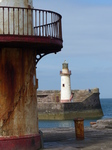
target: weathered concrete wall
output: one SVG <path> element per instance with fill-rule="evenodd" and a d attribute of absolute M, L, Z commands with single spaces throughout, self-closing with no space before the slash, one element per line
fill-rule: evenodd
<path fill-rule="evenodd" d="M 10 31 L 10 34 L 13 34 L 14 31 L 14 34 L 18 34 L 18 30 L 19 31 L 19 35 L 22 35 L 24 30 L 24 35 L 27 35 L 27 29 L 30 36 L 33 30 L 33 23 L 32 19 L 33 15 L 30 9 L 27 14 L 27 10 L 25 10 L 23 11 L 21 8 L 18 12 L 18 9 L 14 9 L 14 10 L 10 8 L 9 10 L 6 8 L 5 8 L 3 13 L 3 10 L 1 7 L 0 12 L 0 34 L 3 34 L 3 23 L 4 25 L 4 34 L 9 34 Z M 15 7 L 32 8 L 33 6 L 33 0 L 3 0 L 0 2 L 0 6 Z M 28 19 L 28 24 L 27 21 L 27 17 Z M 4 15 L 4 19 L 3 17 Z M 24 20 L 23 18 L 24 16 Z M 18 21 L 19 19 L 19 23 Z"/>
<path fill-rule="evenodd" d="M 37 101 L 40 102 L 60 102 L 60 91 L 58 90 L 52 91 L 54 90 L 48 90 L 46 91 L 37 91 Z"/>
<path fill-rule="evenodd" d="M 60 102 L 61 96 L 61 92 L 58 90 L 44 90 L 46 91 L 42 90 L 38 90 L 40 91 L 37 91 L 37 101 L 40 102 Z M 71 101 L 76 102 L 82 102 L 84 101 L 94 93 L 97 93 L 98 95 L 97 99 L 99 100 L 99 89 L 97 88 L 93 88 L 95 89 L 76 90 L 72 90 L 73 96 L 73 100 Z"/>
<path fill-rule="evenodd" d="M 39 115 L 39 119 L 44 120 L 52 120 L 54 119 L 59 120 L 68 119 L 72 119 L 76 117 L 90 118 L 101 117 L 103 114 L 101 107 L 100 101 L 99 98 L 99 91 L 95 90 L 91 90 L 91 92 L 87 90 L 85 91 L 88 92 L 84 95 L 86 95 L 86 97 L 83 101 L 79 101 L 79 98 L 78 101 L 76 99 L 75 94 L 73 101 L 75 101 L 77 102 L 66 103 L 60 103 L 60 91 L 39 91 L 37 95 L 38 107 Z M 80 91 L 78 90 L 72 90 L 72 92 L 76 93 Z M 82 90 L 81 93 L 82 95 Z M 82 100 L 82 97 L 81 99 Z"/>
<path fill-rule="evenodd" d="M 1 0 L 0 2 L 0 6 L 11 6 L 20 7 L 24 7 L 28 8 L 29 4 L 32 8 L 33 4 L 33 0 L 13 0 L 15 1 L 11 0 Z"/>
<path fill-rule="evenodd" d="M 0 50 L 0 135 L 7 136 L 17 136 L 33 134 L 37 134 L 38 132 L 38 127 L 37 108 L 36 87 L 35 82 L 36 84 L 36 79 L 35 58 L 35 54 L 33 50 L 23 49 L 17 49 L 3 48 L 1 49 Z"/>

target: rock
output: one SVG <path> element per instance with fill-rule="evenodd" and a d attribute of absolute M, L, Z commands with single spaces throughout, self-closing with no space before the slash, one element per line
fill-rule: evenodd
<path fill-rule="evenodd" d="M 90 122 L 90 125 L 92 125 L 96 124 L 96 122 Z"/>
<path fill-rule="evenodd" d="M 112 129 L 112 119 L 111 118 L 109 119 L 101 119 L 96 121 L 96 125 L 95 123 L 91 123 L 91 127 L 101 129 L 107 128 Z"/>

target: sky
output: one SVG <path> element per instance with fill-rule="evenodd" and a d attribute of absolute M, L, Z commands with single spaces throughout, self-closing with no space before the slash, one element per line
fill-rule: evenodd
<path fill-rule="evenodd" d="M 61 81 L 60 72 L 62 69 L 62 63 L 66 60 L 72 73 L 70 77 L 71 81 L 71 89 L 73 90 L 77 89 L 81 90 L 88 89 L 99 88 L 100 94 L 100 98 L 112 98 L 112 0 L 69 0 L 71 1 L 65 0 L 33 0 L 34 8 L 50 10 L 60 13 L 62 16 L 62 23 L 63 43 L 63 47 L 60 53 L 54 54 L 53 53 L 45 56 L 38 62 L 36 71 L 37 75 L 36 75 L 39 81 L 39 86 L 38 90 L 61 90 Z"/>

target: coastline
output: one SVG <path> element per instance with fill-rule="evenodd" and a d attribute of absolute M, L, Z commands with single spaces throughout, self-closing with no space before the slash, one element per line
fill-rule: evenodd
<path fill-rule="evenodd" d="M 84 127 L 84 140 L 76 140 L 75 130 L 75 126 L 74 128 L 51 128 L 41 129 L 41 130 L 43 133 L 43 140 L 44 144 L 43 145 L 46 150 L 64 150 L 62 149 L 69 150 L 67 149 L 74 150 L 89 150 L 102 149 L 106 149 L 111 150 L 112 146 L 112 125 L 110 129 L 108 126 L 101 126 L 105 123 L 109 124 L 108 123 L 110 122 L 109 119 L 104 119 L 106 120 L 101 120 L 96 123 L 98 126 L 96 127 Z M 112 123 L 112 118 L 111 121 Z M 99 123 L 100 125 L 98 125 Z"/>

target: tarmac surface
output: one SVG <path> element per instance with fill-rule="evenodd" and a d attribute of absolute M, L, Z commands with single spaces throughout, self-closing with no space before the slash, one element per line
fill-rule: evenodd
<path fill-rule="evenodd" d="M 42 131 L 43 135 L 43 148 L 40 150 L 112 150 L 112 129 L 111 127 L 103 128 L 99 128 L 85 127 L 84 130 L 84 140 L 77 140 L 76 137 L 75 132 L 75 128 L 61 128 L 39 129 Z"/>

